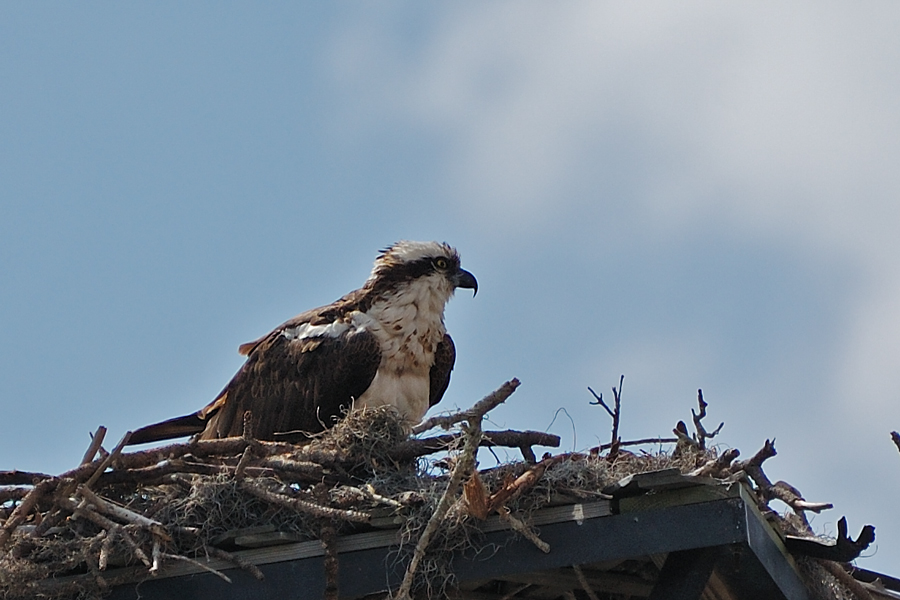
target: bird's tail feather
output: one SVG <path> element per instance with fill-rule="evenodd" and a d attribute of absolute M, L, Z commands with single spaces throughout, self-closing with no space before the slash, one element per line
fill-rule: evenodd
<path fill-rule="evenodd" d="M 192 414 L 174 418 L 165 421 L 140 428 L 133 432 L 127 445 L 134 445 L 165 440 L 192 435 L 203 431 L 206 427 L 208 422 L 200 417 L 196 412 Z"/>

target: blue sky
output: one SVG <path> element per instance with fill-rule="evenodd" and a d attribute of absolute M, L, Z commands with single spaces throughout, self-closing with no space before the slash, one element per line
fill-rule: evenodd
<path fill-rule="evenodd" d="M 585 389 L 607 390 L 625 373 L 623 437 L 664 435 L 695 406 L 696 388 L 703 388 L 713 422 L 726 421 L 720 440 L 749 456 L 774 436 L 779 452 L 767 472 L 798 487 L 812 501 L 833 501 L 837 508 L 814 519 L 818 532 L 833 533 L 836 519 L 847 514 L 854 534 L 866 522 L 877 526 L 878 547 L 858 564 L 897 575 L 900 562 L 900 458 L 887 433 L 900 427 L 900 200 L 900 7 L 892 3 L 503 3 L 257 4 L 156 2 L 150 5 L 99 3 L 88 6 L 10 3 L 0 5 L 0 451 L 0 467 L 59 472 L 75 466 L 100 423 L 117 439 L 127 430 L 198 408 L 214 396 L 242 363 L 235 349 L 302 310 L 330 302 L 363 282 L 379 249 L 399 239 L 434 239 L 454 244 L 481 285 L 477 298 L 461 292 L 446 311 L 460 357 L 443 408 L 469 405 L 513 375 L 524 385 L 493 417 L 498 427 L 549 429 L 563 436 L 565 450 L 607 441 L 610 424 Z"/>

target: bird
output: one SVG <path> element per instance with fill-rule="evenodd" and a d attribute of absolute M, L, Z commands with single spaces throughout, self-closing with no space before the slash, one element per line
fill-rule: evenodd
<path fill-rule="evenodd" d="M 446 243 L 401 240 L 379 252 L 365 285 L 330 304 L 301 313 L 256 340 L 240 345 L 238 351 L 248 359 L 211 403 L 193 413 L 136 429 L 129 438 L 129 446 L 199 434 L 201 441 L 236 436 L 243 434 L 245 411 L 250 411 L 251 435 L 260 440 L 288 439 L 290 435 L 304 437 L 330 428 L 351 409 L 389 405 L 395 407 L 405 423 L 418 424 L 429 408 L 439 402 L 447 389 L 456 356 L 454 343 L 444 326 L 444 308 L 457 288 L 479 290 L 475 276 L 461 267 L 458 251 Z"/>

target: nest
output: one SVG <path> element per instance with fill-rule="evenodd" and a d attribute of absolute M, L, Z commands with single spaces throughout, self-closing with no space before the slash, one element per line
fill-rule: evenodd
<path fill-rule="evenodd" d="M 748 461 L 736 462 L 737 450 L 718 453 L 705 445 L 711 434 L 701 426 L 706 406 L 700 396 L 701 413 L 693 415 L 696 432 L 690 435 L 682 422 L 675 430 L 676 438 L 662 441 L 676 443 L 671 452 L 631 453 L 620 439 L 585 452 L 535 458 L 532 445 L 558 447 L 559 437 L 532 431 L 481 431 L 484 414 L 508 398 L 519 383 L 514 379 L 465 412 L 434 418 L 412 431 L 419 434 L 441 426 L 451 432 L 422 438 L 411 437 L 401 418 L 389 407 L 353 411 L 333 428 L 297 445 L 255 440 L 248 426 L 241 438 L 175 444 L 143 452 L 121 453 L 128 436 L 109 454 L 102 449 L 103 427 L 97 434 L 81 466 L 59 476 L 11 471 L 0 475 L 0 596 L 7 598 L 100 598 L 115 585 L 154 576 L 172 562 L 189 562 L 208 570 L 200 561 L 209 556 L 227 560 L 261 578 L 262 574 L 235 554 L 235 533 L 254 529 L 294 541 L 322 540 L 326 548 L 327 598 L 337 598 L 337 535 L 369 530 L 379 515 L 403 515 L 397 563 L 409 565 L 396 597 L 407 598 L 417 589 L 436 595 L 454 583 L 450 561 L 455 551 L 478 546 L 485 517 L 498 513 L 510 528 L 542 548 L 543 542 L 528 524 L 532 512 L 551 505 L 605 497 L 600 491 L 630 474 L 674 468 L 688 474 L 735 480 L 742 477 L 753 480 L 761 508 L 776 496 L 792 506 L 804 527 L 803 511 L 829 507 L 807 502 L 788 484 L 768 482 L 760 465 L 775 452 L 771 442 Z M 476 463 L 477 448 L 498 445 L 521 449 L 523 459 L 480 470 Z M 613 410 L 606 407 L 618 425 L 619 393 Z M 805 572 L 816 573 L 817 563 L 810 563 Z"/>

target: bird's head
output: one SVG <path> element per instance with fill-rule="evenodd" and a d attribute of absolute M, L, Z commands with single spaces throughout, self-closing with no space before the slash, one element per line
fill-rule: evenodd
<path fill-rule="evenodd" d="M 429 286 L 446 294 L 445 302 L 456 288 L 472 289 L 477 294 L 477 281 L 471 273 L 461 268 L 459 255 L 457 251 L 446 243 L 405 241 L 396 243 L 382 251 L 376 260 L 368 284 L 382 290 L 395 289 L 419 281 L 427 281 Z"/>

